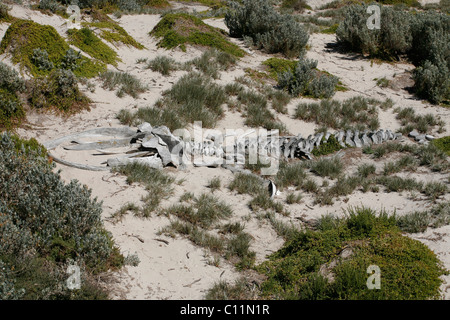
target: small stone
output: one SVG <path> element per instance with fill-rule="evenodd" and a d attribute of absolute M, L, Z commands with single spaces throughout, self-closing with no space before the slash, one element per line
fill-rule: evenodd
<path fill-rule="evenodd" d="M 435 139 L 435 137 L 431 135 L 425 135 L 425 138 L 429 141 L 431 141 Z"/>

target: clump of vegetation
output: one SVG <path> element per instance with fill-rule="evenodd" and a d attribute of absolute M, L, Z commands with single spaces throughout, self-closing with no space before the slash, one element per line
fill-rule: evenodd
<path fill-rule="evenodd" d="M 261 180 L 257 176 L 250 174 L 241 173 L 237 173 L 234 178 L 233 181 L 229 184 L 228 188 L 232 191 L 236 191 L 240 194 L 246 194 L 255 195 L 260 193 L 264 191 L 264 188 L 262 187 Z"/>
<path fill-rule="evenodd" d="M 9 8 L 6 4 L 2 3 L 0 5 L 0 21 L 4 22 L 8 22 L 12 20 L 12 17 L 9 15 L 8 10 L 9 12 Z"/>
<path fill-rule="evenodd" d="M 87 53 L 92 57 L 106 64 L 110 64 L 116 66 L 120 59 L 115 51 L 113 50 L 104 43 L 95 34 L 91 29 L 85 27 L 81 29 L 69 29 L 68 34 L 70 43 L 76 46 L 82 50 Z"/>
<path fill-rule="evenodd" d="M 251 236 L 243 231 L 243 227 L 238 224 L 232 224 L 219 225 L 220 220 L 231 217 L 233 212 L 230 206 L 213 195 L 207 194 L 202 194 L 197 197 L 191 196 L 187 197 L 183 197 L 182 201 L 188 201 L 188 204 L 184 203 L 173 205 L 168 208 L 164 211 L 166 215 L 176 216 L 178 220 L 173 221 L 165 231 L 168 232 L 173 231 L 186 236 L 194 243 L 199 246 L 207 248 L 213 252 L 223 255 L 225 259 L 235 262 L 237 267 L 242 268 L 248 268 L 254 263 L 255 253 L 250 248 Z M 218 228 L 220 235 L 216 235 L 212 230 Z"/>
<path fill-rule="evenodd" d="M 237 95 L 238 101 L 245 105 L 245 124 L 251 127 L 262 127 L 268 130 L 279 130 L 279 132 L 286 132 L 287 130 L 284 124 L 276 120 L 275 117 L 269 109 L 268 104 L 267 98 L 263 95 L 256 92 L 252 90 L 248 90 L 244 91 L 240 91 Z"/>
<path fill-rule="evenodd" d="M 432 143 L 435 146 L 439 149 L 446 153 L 448 155 L 450 155 L 450 136 L 446 136 L 438 139 L 433 140 Z"/>
<path fill-rule="evenodd" d="M 133 37 L 129 35 L 127 31 L 121 27 L 118 23 L 113 20 L 107 15 L 98 11 L 90 15 L 93 17 L 94 21 L 90 22 L 83 22 L 83 26 L 91 28 L 100 30 L 100 37 L 114 45 L 122 44 L 136 48 L 140 50 L 145 48 L 143 45 L 136 41 Z M 125 3 L 132 3 L 132 1 L 122 1 Z"/>
<path fill-rule="evenodd" d="M 226 96 L 222 87 L 212 82 L 211 79 L 197 72 L 190 72 L 179 79 L 179 81 L 173 85 L 171 89 L 163 93 L 163 98 L 157 101 L 153 107 L 144 107 L 140 108 L 133 114 L 126 110 L 119 113 L 119 117 L 124 123 L 135 124 L 144 121 L 157 125 L 166 125 L 171 131 L 185 127 L 188 123 L 192 123 L 196 121 L 202 121 L 203 127 L 213 128 L 223 114 L 223 110 L 222 106 L 226 101 Z"/>
<path fill-rule="evenodd" d="M 215 177 L 209 181 L 208 186 L 210 188 L 211 192 L 213 192 L 220 189 L 221 187 L 221 181 L 219 177 Z"/>
<path fill-rule="evenodd" d="M 306 0 L 283 0 L 281 6 L 283 8 L 288 8 L 301 13 L 302 12 L 306 9 L 311 9 L 311 7 L 307 4 Z"/>
<path fill-rule="evenodd" d="M 185 63 L 185 67 L 193 66 L 199 71 L 206 75 L 211 77 L 215 79 L 219 79 L 219 71 L 226 71 L 232 66 L 236 64 L 236 57 L 226 52 L 220 51 L 214 48 L 206 51 L 199 57 Z"/>
<path fill-rule="evenodd" d="M 306 59 L 300 59 L 295 67 L 292 71 L 286 71 L 278 75 L 278 86 L 282 89 L 287 90 L 291 95 L 296 96 L 300 95 L 307 96 L 311 96 L 317 98 L 329 98 L 334 95 L 338 82 L 338 78 L 327 73 L 317 70 L 317 61 Z"/>
<path fill-rule="evenodd" d="M 431 209 L 424 211 L 416 211 L 397 217 L 397 225 L 402 231 L 410 233 L 417 233 L 426 231 L 427 228 L 437 228 L 450 223 L 450 202 L 447 201 L 433 206 Z"/>
<path fill-rule="evenodd" d="M 278 75 L 285 72 L 290 72 L 295 69 L 296 66 L 298 62 L 291 60 L 284 59 L 272 57 L 264 61 L 262 64 L 268 68 L 269 74 L 274 80 L 278 80 Z"/>
<path fill-rule="evenodd" d="M 203 228 L 211 228 L 214 224 L 220 220 L 231 216 L 233 212 L 231 208 L 225 202 L 221 201 L 216 197 L 208 194 L 203 194 L 193 199 L 193 205 L 191 206 L 181 204 L 173 205 L 166 210 L 166 214 L 174 215 L 182 220 Z"/>
<path fill-rule="evenodd" d="M 113 171 L 127 176 L 127 184 L 139 183 L 143 185 L 148 192 L 148 194 L 142 198 L 144 205 L 141 209 L 135 205 L 130 203 L 126 205 L 113 215 L 113 217 L 116 221 L 129 211 L 134 212 L 136 216 L 143 217 L 149 217 L 151 213 L 158 209 L 161 201 L 169 196 L 172 192 L 171 185 L 175 179 L 163 171 L 147 166 L 147 165 L 134 162 L 126 165 L 115 167 Z"/>
<path fill-rule="evenodd" d="M 3 133 L 0 137 L 0 213 L 0 232 L 2 239 L 0 246 L 0 277 L 2 281 L 1 299 L 107 299 L 107 292 L 100 288 L 93 275 L 119 268 L 123 265 L 123 257 L 114 243 L 111 234 L 104 229 L 101 217 L 101 204 L 91 197 L 91 191 L 74 180 L 67 184 L 63 182 L 58 173 L 53 172 L 54 166 L 50 164 L 47 158 L 41 156 L 41 152 L 32 150 L 33 142 L 21 144 L 19 149 L 16 145 L 20 139 L 13 139 L 9 133 Z M 67 279 L 67 266 L 73 264 L 81 267 L 81 288 L 71 291 L 64 284 Z M 4 290 L 4 282 L 8 290 Z"/>
<path fill-rule="evenodd" d="M 379 128 L 379 124 L 377 107 L 383 102 L 377 100 L 365 98 L 361 96 L 357 96 L 347 99 L 342 102 L 335 100 L 323 100 L 319 103 L 300 103 L 296 108 L 294 116 L 295 118 L 307 121 L 313 121 L 319 125 L 341 130 L 356 129 L 361 131 L 367 128 L 371 130 L 375 130 Z"/>
<path fill-rule="evenodd" d="M 55 0 L 40 0 L 38 5 L 38 9 L 45 10 L 47 10 L 53 13 L 55 13 L 60 10 L 61 10 L 61 7 L 59 3 Z"/>
<path fill-rule="evenodd" d="M 33 82 L 28 83 L 29 89 L 29 101 L 31 106 L 40 109 L 51 109 L 58 110 L 67 113 L 73 113 L 82 109 L 88 109 L 91 102 L 90 99 L 80 92 L 78 85 L 78 81 L 75 75 L 72 71 L 63 69 L 53 69 L 48 76 L 36 78 Z"/>
<path fill-rule="evenodd" d="M 439 298 L 439 285 L 443 282 L 439 277 L 447 272 L 433 252 L 421 242 L 402 235 L 396 225 L 395 217 L 390 217 L 384 212 L 378 213 L 368 208 L 362 207 L 348 210 L 348 216 L 341 219 L 335 218 L 323 219 L 317 230 L 303 230 L 292 240 L 286 243 L 284 247 L 270 256 L 270 260 L 261 264 L 257 269 L 268 277 L 261 286 L 261 295 L 266 298 L 291 299 L 420 299 Z M 381 290 L 368 290 L 366 285 L 368 265 L 376 265 L 381 269 L 382 279 Z M 343 255 L 344 250 L 347 254 Z"/>
<path fill-rule="evenodd" d="M 325 137 L 322 137 L 321 143 L 319 147 L 315 146 L 311 153 L 315 156 L 318 157 L 323 155 L 327 155 L 343 149 L 341 145 L 337 140 L 334 135 L 332 135 L 328 138 L 329 139 L 325 141 Z"/>
<path fill-rule="evenodd" d="M 116 93 L 118 97 L 122 97 L 127 94 L 134 98 L 138 98 L 139 94 L 144 92 L 148 89 L 147 86 L 143 85 L 139 79 L 132 75 L 126 72 L 108 71 L 100 74 L 100 78 L 103 82 L 103 88 L 107 88 L 109 90 L 114 90 L 118 87 Z"/>
<path fill-rule="evenodd" d="M 168 75 L 173 71 L 177 70 L 178 69 L 178 65 L 176 61 L 173 58 L 165 56 L 157 56 L 157 57 L 153 59 L 147 63 L 147 68 L 151 69 L 153 71 L 159 72 L 163 75 Z"/>
<path fill-rule="evenodd" d="M 421 133 L 429 133 L 434 126 L 439 126 L 438 131 L 441 132 L 444 130 L 445 122 L 438 117 L 431 114 L 421 115 L 417 115 L 412 107 L 407 107 L 402 109 L 401 108 L 397 108 L 393 111 L 397 113 L 396 117 L 400 122 L 402 126 L 399 131 L 404 134 L 408 134 L 415 129 Z"/>
<path fill-rule="evenodd" d="M 338 177 L 343 171 L 343 165 L 339 157 L 332 157 L 330 158 L 321 158 L 316 161 L 311 162 L 310 168 L 312 172 L 322 177 L 328 177 L 334 179 Z"/>
<path fill-rule="evenodd" d="M 209 289 L 205 297 L 206 300 L 253 300 L 257 294 L 255 287 L 252 291 L 248 289 L 252 287 L 252 284 L 245 278 L 243 277 L 238 279 L 231 285 L 226 282 L 222 280 L 216 283 L 215 283 L 213 287 Z"/>
<path fill-rule="evenodd" d="M 19 124 L 23 120 L 25 113 L 21 102 L 18 95 L 25 90 L 25 82 L 21 79 L 16 71 L 4 63 L 0 62 L 0 127 L 10 128 Z"/>
<path fill-rule="evenodd" d="M 450 49 L 450 42 L 449 15 L 433 11 L 429 11 L 416 13 L 385 6 L 381 7 L 381 21 L 379 30 L 370 30 L 365 26 L 367 17 L 367 4 L 360 4 L 347 7 L 344 12 L 344 17 L 336 31 L 338 41 L 355 51 L 369 54 L 370 56 L 390 60 L 399 58 L 406 55 L 417 67 L 414 71 L 413 77 L 415 81 L 414 87 L 417 94 L 433 103 L 441 103 L 450 99 L 449 79 L 448 75 L 450 64 L 448 53 Z"/>
<path fill-rule="evenodd" d="M 229 2 L 230 9 L 225 16 L 225 23 L 229 29 L 231 37 L 247 37 L 256 47 L 261 48 L 270 53 L 275 53 L 280 52 L 289 57 L 297 57 L 303 54 L 306 45 L 309 38 L 307 31 L 290 15 L 282 15 L 277 12 L 269 1 L 265 0 L 243 0 L 242 4 L 237 2 Z"/>
<path fill-rule="evenodd" d="M 210 26 L 206 24 L 200 19 L 185 13 L 172 13 L 170 14 L 166 14 L 162 19 L 153 29 L 149 34 L 161 39 L 158 44 L 159 47 L 170 49 L 179 47 L 185 52 L 187 44 L 201 46 L 209 48 L 214 48 L 228 53 L 237 57 L 243 57 L 245 52 L 236 45 L 228 41 L 221 30 Z"/>
<path fill-rule="evenodd" d="M 38 64 L 33 63 L 33 56 L 37 49 L 46 56 L 48 63 L 52 63 L 55 68 L 63 68 L 62 63 L 68 52 L 69 46 L 53 27 L 46 25 L 41 25 L 29 20 L 16 20 L 10 26 L 6 32 L 0 44 L 0 53 L 10 53 L 12 57 L 12 62 L 20 65 L 22 69 L 29 71 L 33 76 L 49 74 L 54 69 L 40 68 L 39 59 L 34 61 Z M 92 60 L 85 57 L 81 56 L 77 63 L 77 67 L 72 69 L 76 76 L 89 78 L 97 75 L 106 69 L 106 65 L 102 62 L 97 60 Z"/>

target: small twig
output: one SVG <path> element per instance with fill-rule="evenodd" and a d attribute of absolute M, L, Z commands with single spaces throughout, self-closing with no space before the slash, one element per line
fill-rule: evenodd
<path fill-rule="evenodd" d="M 194 284 L 200 281 L 202 279 L 200 278 L 187 285 L 183 285 L 183 287 L 190 287 Z"/>
<path fill-rule="evenodd" d="M 154 240 L 165 243 L 167 246 L 169 243 L 167 240 L 155 238 Z"/>

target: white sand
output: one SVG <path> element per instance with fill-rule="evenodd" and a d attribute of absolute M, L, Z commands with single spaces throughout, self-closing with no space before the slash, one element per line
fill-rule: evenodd
<path fill-rule="evenodd" d="M 170 219 L 155 215 L 145 220 L 128 215 L 120 222 L 112 224 L 109 217 L 127 202 L 139 203 L 146 191 L 139 185 L 127 185 L 125 177 L 108 172 L 90 172 L 58 165 L 64 180 L 76 179 L 91 188 L 94 196 L 103 202 L 105 227 L 110 231 L 124 255 L 137 253 L 141 262 L 137 267 L 128 267 L 113 275 L 116 282 L 109 284 L 113 292 L 113 298 L 124 299 L 202 299 L 205 293 L 216 281 L 223 280 L 232 281 L 240 276 L 233 266 L 222 259 L 219 268 L 208 264 L 211 254 L 180 237 L 170 238 L 157 233 L 170 223 Z M 84 111 L 67 119 L 49 114 L 30 113 L 27 118 L 31 128 L 21 128 L 16 131 L 25 138 L 33 137 L 42 142 L 65 135 L 97 127 L 116 127 L 121 125 L 115 117 L 118 111 L 124 108 L 132 110 L 137 106 L 151 105 L 185 72 L 179 71 L 166 77 L 136 64 L 138 58 L 153 58 L 159 55 L 168 55 L 181 62 L 200 55 L 202 51 L 189 47 L 187 51 L 157 49 L 156 42 L 148 34 L 160 19 L 158 15 L 124 16 L 118 21 L 134 38 L 145 46 L 145 50 L 123 47 L 117 49 L 122 60 L 117 69 L 134 74 L 151 87 L 136 100 L 130 97 L 118 98 L 113 92 L 102 89 L 98 82 L 94 93 L 86 93 L 95 102 L 90 111 Z M 359 94 L 380 99 L 392 98 L 397 106 L 405 107 L 410 106 L 419 113 L 434 113 L 446 120 L 447 135 L 450 129 L 450 111 L 416 99 L 406 91 L 377 87 L 374 78 L 391 78 L 412 69 L 412 64 L 373 64 L 369 61 L 330 51 L 324 46 L 335 41 L 333 35 L 315 34 L 310 37 L 310 48 L 307 57 L 319 60 L 318 68 L 336 75 L 350 90 L 346 92 L 337 92 L 334 98 L 343 99 Z M 233 179 L 233 174 L 226 169 L 190 168 L 186 171 L 168 170 L 177 180 L 185 179 L 181 185 L 174 184 L 174 195 L 163 203 L 163 207 L 175 203 L 186 190 L 197 195 L 211 191 L 205 186 L 212 177 L 221 177 L 222 188 L 214 194 L 231 205 L 234 211 L 233 221 L 245 221 L 246 229 L 253 237 L 252 248 L 257 254 L 257 262 L 263 261 L 268 254 L 277 250 L 283 245 L 283 241 L 266 222 L 258 220 L 248 207 L 249 196 L 236 194 L 225 187 Z M 347 198 L 336 201 L 334 205 L 325 207 L 314 206 L 312 196 L 305 194 L 303 203 L 288 206 L 291 215 L 282 219 L 298 223 L 300 217 L 308 219 L 317 218 L 326 213 L 342 214 L 343 210 L 349 206 L 365 205 L 377 209 L 396 210 L 398 214 L 428 208 L 428 204 L 423 201 L 411 201 L 409 192 L 401 194 L 356 192 Z M 428 245 L 450 270 L 449 239 L 450 227 L 430 229 L 425 233 L 411 236 Z M 259 52 L 254 52 L 242 59 L 234 70 L 222 74 L 219 83 L 225 84 L 244 74 L 243 68 L 258 68 L 270 55 Z M 32 19 L 37 22 L 54 26 L 61 35 L 65 36 L 64 22 L 59 16 L 50 16 L 15 5 L 11 12 L 13 16 Z M 297 98 L 288 105 L 289 115 L 278 115 L 292 134 L 312 134 L 317 125 L 292 119 L 296 104 L 314 100 Z M 244 128 L 242 114 L 229 111 L 217 125 L 217 129 Z M 88 152 L 70 153 L 58 148 L 55 152 L 63 157 L 82 163 L 96 164 Z M 380 112 L 381 127 L 395 130 L 400 126 L 391 111 Z M 205 21 L 214 26 L 226 29 L 223 19 L 209 19 Z M 450 277 L 445 277 L 446 283 L 442 287 L 446 299 L 450 299 L 450 293 L 447 289 Z M 425 179 L 442 178 L 418 172 L 412 176 Z M 362 156 L 351 160 L 353 167 L 369 158 Z M 0 23 L 0 35 L 4 34 L 8 25 Z M 284 191 L 276 200 L 283 201 L 288 191 Z M 197 7 L 190 5 L 190 9 L 205 10 L 201 5 Z M 8 57 L 1 55 L 0 60 L 9 63 Z M 315 5 L 319 6 L 327 1 L 314 1 Z M 241 40 L 231 39 L 241 45 Z M 166 240 L 169 244 L 154 239 Z"/>

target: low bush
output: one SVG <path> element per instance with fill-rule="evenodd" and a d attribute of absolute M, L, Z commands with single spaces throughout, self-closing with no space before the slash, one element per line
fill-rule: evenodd
<path fill-rule="evenodd" d="M 350 299 L 354 300 L 367 299 L 371 300 L 376 299 L 386 300 L 393 299 L 431 299 L 440 297 L 439 287 L 442 281 L 439 277 L 447 272 L 433 252 L 421 242 L 402 235 L 397 228 L 395 218 L 383 213 L 378 214 L 369 208 L 362 207 L 349 210 L 347 217 L 331 223 L 333 227 L 315 231 L 303 230 L 292 240 L 286 243 L 283 248 L 271 255 L 268 261 L 257 266 L 257 270 L 267 276 L 261 287 L 262 297 L 284 299 Z M 381 269 L 382 283 L 380 290 L 366 290 L 367 268 L 375 264 Z M 345 257 L 340 253 L 344 250 L 349 254 Z"/>
<path fill-rule="evenodd" d="M 375 130 L 379 128 L 379 124 L 377 107 L 382 103 L 374 99 L 368 99 L 360 96 L 356 96 L 345 100 L 341 102 L 336 100 L 323 100 L 319 103 L 300 103 L 296 108 L 294 116 L 295 118 L 307 121 L 312 121 L 319 125 L 341 130 L 356 129 L 361 131 L 366 129 Z"/>
<path fill-rule="evenodd" d="M 17 95 L 25 90 L 25 83 L 15 70 L 4 63 L 0 62 L 0 128 L 3 127 L 8 129 L 19 124 L 25 116 L 25 114 L 21 101 Z"/>
<path fill-rule="evenodd" d="M 342 173 L 343 169 L 343 165 L 339 157 L 333 157 L 331 158 L 322 158 L 312 162 L 311 165 L 311 171 L 318 175 L 322 177 L 328 177 L 332 179 L 336 178 Z"/>
<path fill-rule="evenodd" d="M 429 133 L 434 127 L 438 126 L 439 127 L 438 131 L 443 130 L 445 122 L 438 117 L 434 116 L 433 114 L 417 115 L 414 109 L 410 107 L 407 107 L 402 109 L 398 108 L 394 109 L 397 114 L 395 118 L 399 120 L 402 126 L 399 131 L 406 135 L 410 132 L 415 129 L 421 133 Z"/>
<path fill-rule="evenodd" d="M 37 78 L 28 84 L 29 90 L 29 101 L 31 106 L 40 109 L 46 109 L 51 108 L 68 113 L 73 113 L 83 109 L 88 109 L 90 104 L 91 100 L 79 91 L 77 78 L 71 70 L 57 69 L 53 69 L 48 76 Z"/>
<path fill-rule="evenodd" d="M 68 29 L 69 42 L 73 45 L 79 48 L 88 54 L 92 57 L 106 64 L 110 64 L 116 66 L 120 59 L 115 51 L 101 41 L 101 39 L 95 35 L 95 33 L 90 29 L 85 27 L 81 29 Z"/>
<path fill-rule="evenodd" d="M 12 62 L 20 65 L 22 69 L 26 69 L 34 76 L 43 75 L 47 75 L 54 69 L 42 68 L 41 59 L 35 60 L 36 64 L 33 61 L 33 53 L 40 54 L 41 58 L 45 55 L 45 63 L 49 66 L 51 62 L 55 68 L 65 68 L 62 64 L 68 53 L 69 46 L 53 27 L 48 25 L 41 25 L 35 22 L 28 20 L 22 20 L 18 19 L 13 22 L 7 30 L 0 44 L 0 53 L 7 53 L 11 54 Z M 101 61 L 89 59 L 83 56 L 81 56 L 77 63 L 77 67 L 72 69 L 75 75 L 81 77 L 94 77 L 106 69 L 106 65 Z"/>
<path fill-rule="evenodd" d="M 450 136 L 446 136 L 438 139 L 433 140 L 432 143 L 435 146 L 439 149 L 444 152 L 448 155 L 450 155 Z"/>
<path fill-rule="evenodd" d="M 326 73 L 317 70 L 317 61 L 306 59 L 300 59 L 295 67 L 292 71 L 286 71 L 278 75 L 278 86 L 282 89 L 284 89 L 294 96 L 302 95 L 305 96 L 311 96 L 317 98 L 329 98 L 334 95 L 338 81 L 336 77 Z"/>
<path fill-rule="evenodd" d="M 228 53 L 234 56 L 239 57 L 244 56 L 244 51 L 242 50 L 236 45 L 227 40 L 225 35 L 218 29 L 205 24 L 202 20 L 186 13 L 170 13 L 165 15 L 149 34 L 161 39 L 158 43 L 159 47 L 170 49 L 179 47 L 185 52 L 187 44 L 201 46 L 209 48 L 214 48 Z"/>
<path fill-rule="evenodd" d="M 379 30 L 370 30 L 366 27 L 367 15 L 367 4 L 348 6 L 344 12 L 344 17 L 336 31 L 338 41 L 355 51 L 369 54 L 371 56 L 389 60 L 393 59 L 397 60 L 402 56 L 407 56 L 417 67 L 413 76 L 415 81 L 414 88 L 418 96 L 428 100 L 433 103 L 441 103 L 450 99 L 449 79 L 448 75 L 450 66 L 450 41 L 449 16 L 435 11 L 417 12 L 409 12 L 398 8 L 385 6 L 381 6 L 381 21 Z"/>
<path fill-rule="evenodd" d="M 122 97 L 126 94 L 136 99 L 139 95 L 147 90 L 147 86 L 143 85 L 139 79 L 132 75 L 126 72 L 107 71 L 100 74 L 100 78 L 103 82 L 103 87 L 109 90 L 113 90 L 117 89 L 116 93 L 118 97 Z"/>
<path fill-rule="evenodd" d="M 91 199 L 91 191 L 74 180 L 67 184 L 63 182 L 58 173 L 53 172 L 54 166 L 49 163 L 48 159 L 27 146 L 32 146 L 33 142 L 21 144 L 19 149 L 16 144 L 22 141 L 5 132 L 0 138 L 0 213 L 0 232 L 2 240 L 0 244 L 0 263 L 7 267 L 0 269 L 0 278 L 7 280 L 7 296 L 1 298 L 44 299 L 105 299 L 107 295 L 90 275 L 121 267 L 123 258 L 114 243 L 111 234 L 104 229 L 101 217 L 101 204 L 95 199 Z M 63 283 L 67 278 L 66 270 L 68 265 L 75 263 L 83 270 L 81 290 L 70 291 Z M 8 270 L 21 270 L 10 274 Z"/>
<path fill-rule="evenodd" d="M 168 75 L 173 71 L 177 70 L 178 68 L 176 61 L 173 58 L 165 56 L 157 56 L 157 57 L 148 62 L 147 67 L 153 71 L 159 72 L 163 75 Z"/>
<path fill-rule="evenodd" d="M 230 9 L 225 16 L 225 23 L 229 29 L 231 37 L 247 37 L 251 38 L 254 45 L 265 50 L 270 53 L 280 52 L 284 54 L 288 57 L 297 57 L 303 54 L 306 45 L 309 38 L 307 31 L 297 22 L 293 16 L 287 15 L 282 15 L 277 12 L 269 1 L 265 0 L 243 0 L 242 3 L 234 2 L 229 3 Z"/>
<path fill-rule="evenodd" d="M 123 211 L 134 211 L 136 216 L 143 217 L 149 217 L 151 213 L 157 210 L 162 200 L 168 197 L 172 192 L 171 185 L 174 181 L 174 178 L 165 173 L 164 171 L 152 168 L 144 164 L 136 163 L 131 163 L 126 165 L 115 167 L 113 171 L 125 175 L 127 178 L 127 184 L 139 183 L 143 185 L 148 192 L 148 194 L 142 198 L 144 204 L 143 208 L 140 209 L 133 205 L 127 205 Z M 116 214 L 116 216 L 121 216 L 124 214 Z"/>

